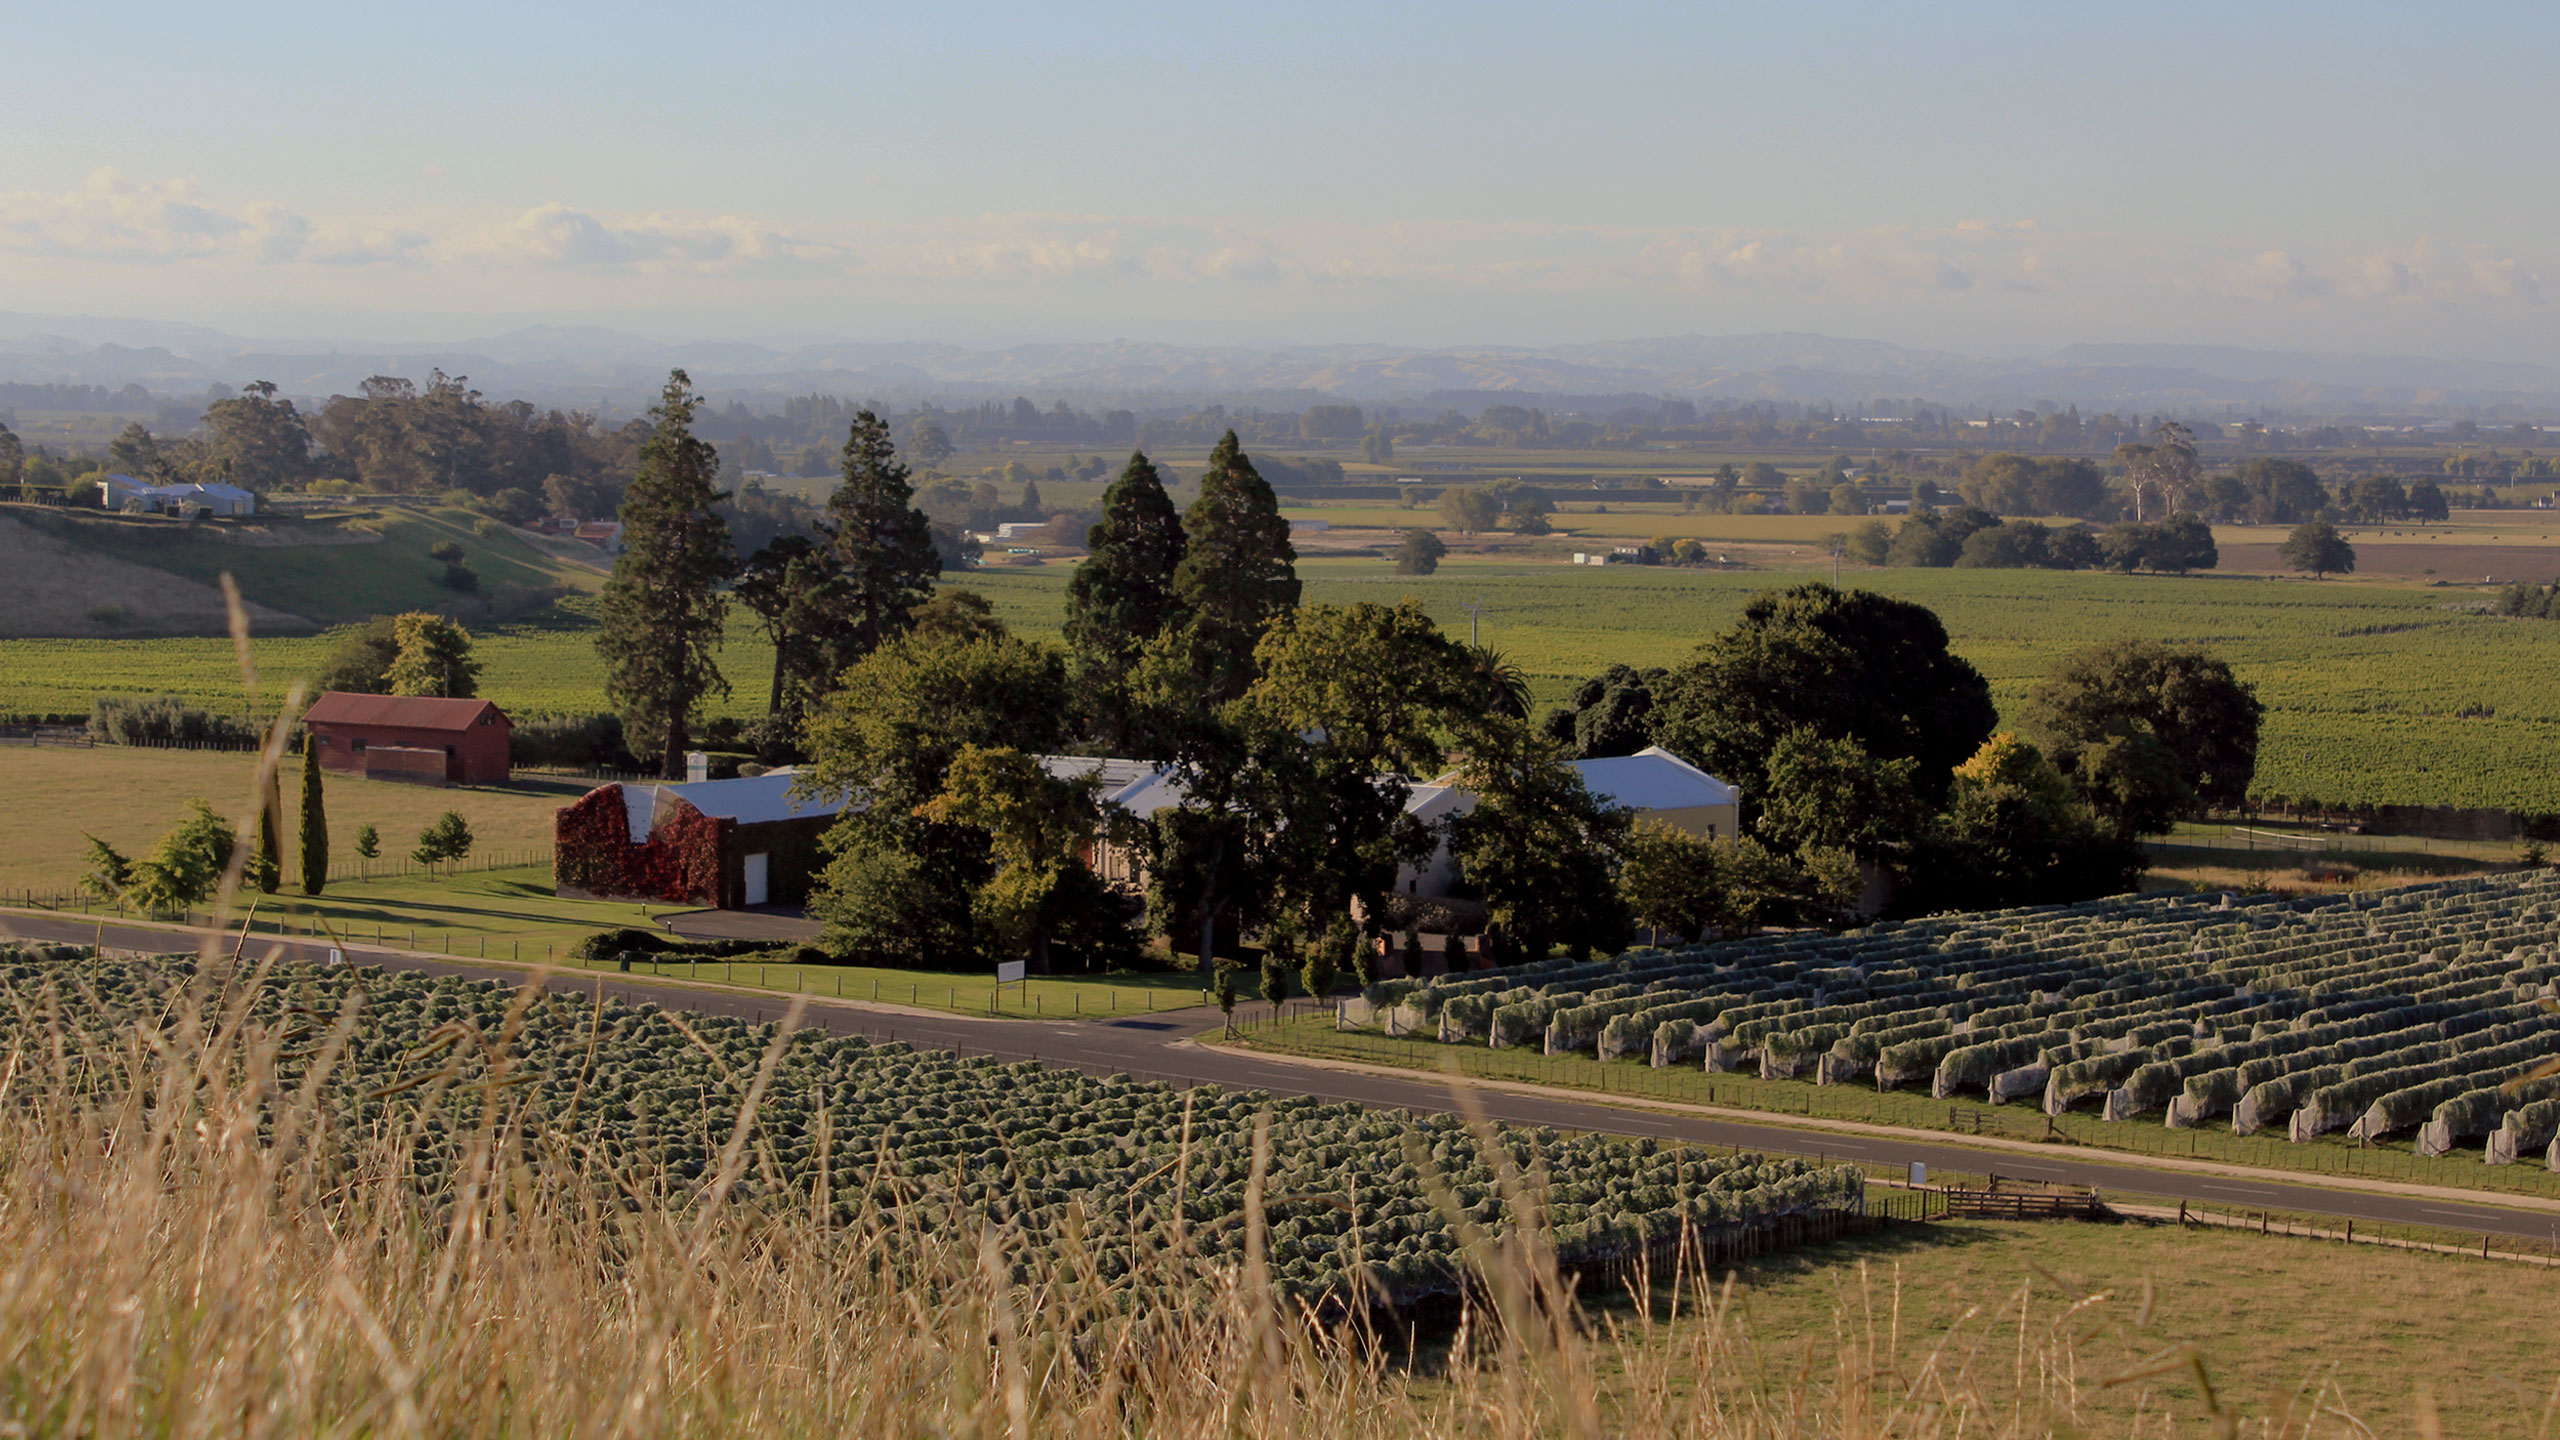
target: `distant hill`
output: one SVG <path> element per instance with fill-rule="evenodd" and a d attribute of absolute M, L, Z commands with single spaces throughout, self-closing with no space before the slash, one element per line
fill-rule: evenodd
<path fill-rule="evenodd" d="M 232 574 L 262 634 L 304 633 L 381 614 L 430 609 L 479 623 L 543 612 L 564 592 L 595 589 L 599 573 L 552 557 L 510 531 L 485 536 L 467 512 L 437 509 L 356 509 L 309 517 L 279 516 L 239 525 L 221 521 L 190 525 L 166 520 L 0 505 L 0 637 L 94 637 L 221 634 L 228 626 L 218 587 L 221 575 Z M 444 583 L 446 564 L 428 553 L 440 541 L 459 545 L 478 580 L 477 590 L 462 593 Z"/>

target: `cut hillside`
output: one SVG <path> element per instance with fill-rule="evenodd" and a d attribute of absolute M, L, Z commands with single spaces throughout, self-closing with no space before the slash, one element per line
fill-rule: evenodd
<path fill-rule="evenodd" d="M 0 513 L 0 637 L 116 638 L 224 633 L 228 627 L 226 604 L 216 582 L 199 581 L 83 546 Z M 263 633 L 301 633 L 317 628 L 309 620 L 251 600 L 248 605 L 252 625 Z"/>
<path fill-rule="evenodd" d="M 103 605 L 122 604 L 147 617 L 155 612 L 120 595 L 95 594 L 98 565 L 143 568 L 151 586 L 210 590 L 229 572 L 247 599 L 264 609 L 261 628 L 272 633 L 359 621 L 380 614 L 430 609 L 476 625 L 544 612 L 561 596 L 598 585 L 597 571 L 545 553 L 503 526 L 484 534 L 479 518 L 458 510 L 389 508 L 263 515 L 252 521 L 191 523 L 158 518 L 28 508 L 18 512 L 15 528 L 38 536 L 78 559 L 48 567 L 30 610 L 52 628 L 33 628 L 13 617 L 5 633 L 18 636 L 214 633 L 224 629 L 220 605 L 146 628 L 103 628 L 88 615 Z M 446 542 L 459 548 L 477 581 L 468 591 L 447 584 L 448 566 L 430 550 Z"/>

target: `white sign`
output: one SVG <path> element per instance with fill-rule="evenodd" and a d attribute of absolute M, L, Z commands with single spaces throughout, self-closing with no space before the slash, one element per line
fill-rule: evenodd
<path fill-rule="evenodd" d="M 1022 982 L 1027 976 L 1027 961 L 1016 960 L 998 963 L 996 978 L 999 984 Z"/>
<path fill-rule="evenodd" d="M 1909 1185 L 1916 1187 L 1925 1186 L 1927 1178 L 1927 1168 L 1924 1162 L 1909 1162 Z"/>

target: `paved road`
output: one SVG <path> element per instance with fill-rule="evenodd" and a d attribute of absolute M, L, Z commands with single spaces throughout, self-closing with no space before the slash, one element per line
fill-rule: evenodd
<path fill-rule="evenodd" d="M 1509 1122 L 1822 1157 L 1900 1167 L 1917 1160 L 1936 1172 L 1984 1173 L 2161 1196 L 2226 1210 L 2260 1208 L 2560 1242 L 2560 1213 L 2512 1209 L 2488 1203 L 2366 1192 L 2278 1180 L 2149 1168 L 2058 1151 L 2023 1154 L 1930 1141 L 1790 1127 L 1781 1120 L 1753 1122 L 1489 1089 L 1472 1090 L 1484 1114 Z M 927 1047 L 1182 1083 L 1206 1082 L 1435 1114 L 1459 1109 L 1448 1082 L 1294 1063 L 1266 1056 L 1186 1043 L 1219 1019 L 1205 1008 L 1110 1020 L 1002 1020 L 870 1008 L 828 1000 L 812 1002 L 806 1021 L 835 1033 L 905 1041 Z M 554 975 L 554 988 L 762 1022 L 782 1018 L 791 999 L 582 971 Z M 519 982 L 524 971 L 357 947 L 352 958 L 393 969 Z M 99 934 L 95 920 L 0 913 L 0 937 L 87 944 Z M 186 938 L 172 931 L 107 925 L 103 942 L 112 948 L 167 952 Z M 326 944 L 259 937 L 253 947 L 281 945 L 296 960 L 324 961 Z"/>

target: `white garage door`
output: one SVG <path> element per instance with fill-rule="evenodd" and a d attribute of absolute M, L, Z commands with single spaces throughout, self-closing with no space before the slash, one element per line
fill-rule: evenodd
<path fill-rule="evenodd" d="M 751 907 L 767 904 L 769 899 L 769 855 L 765 853 L 754 853 L 744 856 L 744 905 Z"/>

